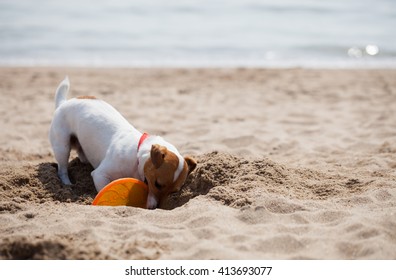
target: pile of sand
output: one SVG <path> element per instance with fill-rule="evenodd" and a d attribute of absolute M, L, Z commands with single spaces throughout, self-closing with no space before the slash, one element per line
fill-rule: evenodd
<path fill-rule="evenodd" d="M 392 70 L 273 70 L 219 69 L 133 70 L 101 69 L 7 69 L 0 70 L 1 110 L 4 120 L 0 140 L 0 259 L 245 259 L 252 258 L 289 259 L 396 259 L 396 254 L 396 118 L 394 113 L 396 101 L 396 72 Z M 155 211 L 128 207 L 95 207 L 90 205 L 96 193 L 90 174 L 92 166 L 81 163 L 73 153 L 68 170 L 74 186 L 63 186 L 56 174 L 56 166 L 46 137 L 53 109 L 53 92 L 65 73 L 69 74 L 74 92 L 72 96 L 94 93 L 109 101 L 141 130 L 163 135 L 178 146 L 183 154 L 193 154 L 198 161 L 197 169 L 191 174 L 181 192 L 172 195 Z M 151 105 L 149 113 L 130 109 Z M 201 106 L 204 96 L 207 103 Z"/>

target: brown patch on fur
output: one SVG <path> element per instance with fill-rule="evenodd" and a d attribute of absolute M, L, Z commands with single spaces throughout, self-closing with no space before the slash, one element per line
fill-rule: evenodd
<path fill-rule="evenodd" d="M 186 179 L 190 172 L 189 173 L 189 168 L 187 163 L 188 162 L 184 161 L 183 169 L 180 174 L 176 181 L 174 183 L 175 187 L 176 186 L 178 187 L 171 192 L 181 191 L 180 190 L 184 183 Z"/>
<path fill-rule="evenodd" d="M 178 179 L 174 182 L 174 175 L 178 168 L 179 163 L 179 159 L 173 152 L 169 151 L 166 147 L 159 145 L 153 145 L 151 149 L 151 153 L 150 158 L 145 164 L 144 169 L 144 173 L 146 177 L 150 193 L 156 197 L 158 202 L 164 197 L 171 193 L 179 190 L 183 184 L 186 178 L 184 175 L 184 172 L 187 176 L 187 165 L 185 162 L 185 170 L 182 171 Z"/>
<path fill-rule="evenodd" d="M 144 170 L 145 177 L 146 177 L 149 189 L 149 193 L 153 194 L 160 205 L 161 200 L 170 194 L 179 191 L 185 182 L 187 177 L 195 168 L 197 164 L 195 160 L 189 157 L 184 158 L 183 168 L 175 182 L 174 181 L 174 177 L 179 165 L 179 159 L 177 155 L 170 151 L 166 147 L 159 145 L 152 145 L 150 156 L 150 159 L 145 163 Z"/>
<path fill-rule="evenodd" d="M 98 99 L 94 96 L 77 96 L 79 97 L 75 97 L 78 99 Z"/>
<path fill-rule="evenodd" d="M 158 145 L 153 145 L 151 149 L 151 153 L 150 154 L 152 163 L 154 164 L 155 168 L 159 168 L 163 163 L 165 159 L 166 153 L 168 152 L 166 147 Z"/>
<path fill-rule="evenodd" d="M 195 160 L 192 158 L 188 156 L 184 158 L 187 164 L 188 168 L 188 174 L 189 174 L 196 168 L 197 164 L 196 160 Z"/>

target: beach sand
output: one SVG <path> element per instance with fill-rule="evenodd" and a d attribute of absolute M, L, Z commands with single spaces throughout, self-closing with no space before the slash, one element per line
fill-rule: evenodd
<path fill-rule="evenodd" d="M 0 259 L 396 259 L 396 70 L 228 69 L 158 69 L 0 68 Z M 96 193 L 90 174 L 92 167 L 80 163 L 75 153 L 71 154 L 69 171 L 75 186 L 62 186 L 56 174 L 56 165 L 48 139 L 48 131 L 54 108 L 54 92 L 59 83 L 68 74 L 72 86 L 69 96 L 94 95 L 112 104 L 140 131 L 160 135 L 177 147 L 182 154 L 194 156 L 198 161 L 198 167 L 190 176 L 181 192 L 173 195 L 155 211 L 128 207 L 96 207 L 90 205 Z"/>

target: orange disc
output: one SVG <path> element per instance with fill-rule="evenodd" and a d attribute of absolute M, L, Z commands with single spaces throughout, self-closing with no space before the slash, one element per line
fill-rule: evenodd
<path fill-rule="evenodd" d="M 91 205 L 106 206 L 131 206 L 135 207 L 146 208 L 146 204 L 148 193 L 148 189 L 147 185 L 143 182 L 139 180 L 132 178 L 121 178 L 113 181 L 104 187 L 97 195 Z"/>

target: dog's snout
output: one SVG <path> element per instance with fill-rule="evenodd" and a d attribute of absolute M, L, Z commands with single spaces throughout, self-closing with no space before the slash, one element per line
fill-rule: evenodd
<path fill-rule="evenodd" d="M 157 208 L 158 204 L 158 199 L 151 193 L 149 193 L 147 200 L 147 209 L 151 209 L 152 210 Z"/>

